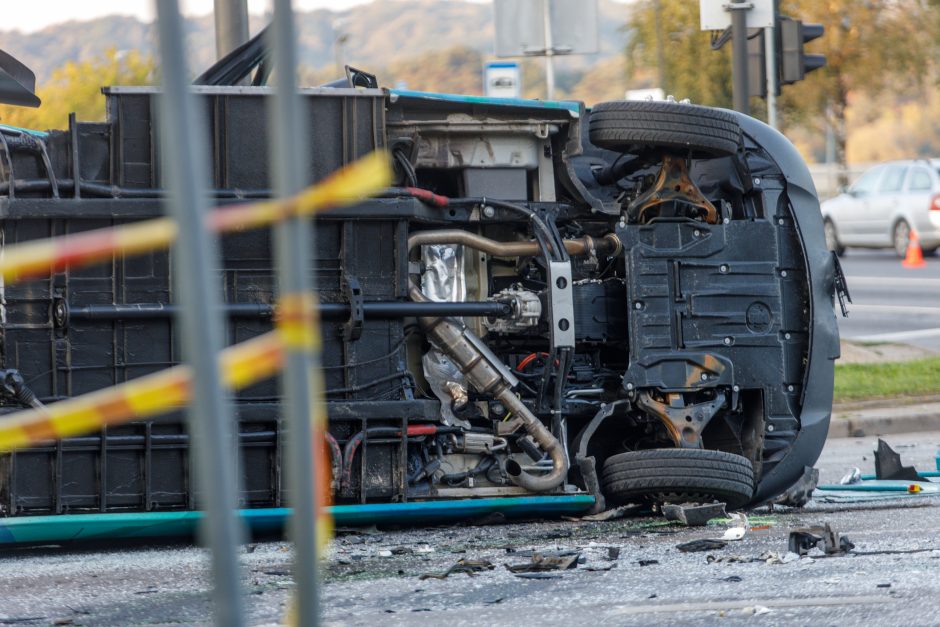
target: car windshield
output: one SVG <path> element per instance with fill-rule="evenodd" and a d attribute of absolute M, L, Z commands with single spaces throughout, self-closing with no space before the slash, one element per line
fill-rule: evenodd
<path fill-rule="evenodd" d="M 851 193 L 855 195 L 862 195 L 869 194 L 873 192 L 884 169 L 884 166 L 878 166 L 864 173 L 850 188 Z"/>

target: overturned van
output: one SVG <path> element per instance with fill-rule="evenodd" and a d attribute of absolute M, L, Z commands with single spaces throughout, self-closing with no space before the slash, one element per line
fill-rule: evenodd
<path fill-rule="evenodd" d="M 838 336 L 833 309 L 837 270 L 826 247 L 815 189 L 802 159 L 782 134 L 738 113 L 671 101 L 584 103 L 494 99 L 380 89 L 368 75 L 352 72 L 339 85 L 301 90 L 313 153 L 306 169 L 311 183 L 379 147 L 392 154 L 398 181 L 379 197 L 318 217 L 313 267 L 322 310 L 333 499 L 340 504 L 528 496 L 590 495 L 595 509 L 626 502 L 721 501 L 736 509 L 766 502 L 790 487 L 819 456 L 828 428 Z M 44 405 L 126 381 L 178 363 L 172 258 L 163 252 L 114 258 L 108 263 L 4 287 L 0 301 L 0 366 L 4 379 L 2 412 L 12 412 L 35 399 Z M 164 194 L 154 88 L 107 87 L 107 122 L 70 121 L 69 128 L 45 132 L 0 127 L 0 231 L 5 245 L 162 216 Z M 199 507 L 189 468 L 189 435 L 180 412 L 0 455 L 0 516 L 96 512 L 183 510 Z M 248 48 L 198 80 L 206 143 L 211 147 L 212 194 L 220 206 L 271 196 L 265 107 L 272 90 L 262 85 L 230 86 L 252 71 L 261 57 Z M 281 473 L 283 428 L 276 380 L 243 389 L 236 397 L 240 498 L 244 508 L 278 507 L 287 500 Z M 271 329 L 276 295 L 269 233 L 255 232 L 223 236 L 220 281 L 232 344 Z"/>

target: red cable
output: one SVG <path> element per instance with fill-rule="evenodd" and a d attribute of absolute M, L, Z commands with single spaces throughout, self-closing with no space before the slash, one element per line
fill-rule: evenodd
<path fill-rule="evenodd" d="M 544 357 L 548 357 L 550 354 L 543 352 L 539 353 L 532 353 L 521 360 L 517 366 L 517 371 L 521 372 L 534 360 L 540 356 Z"/>

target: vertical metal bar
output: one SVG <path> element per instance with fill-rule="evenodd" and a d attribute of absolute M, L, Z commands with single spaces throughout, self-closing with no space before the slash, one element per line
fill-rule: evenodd
<path fill-rule="evenodd" d="M 79 147 L 79 137 L 76 114 L 74 111 L 69 114 L 69 121 L 70 141 L 74 198 L 81 198 L 81 193 L 80 187 L 81 175 Z"/>
<path fill-rule="evenodd" d="M 214 0 L 214 22 L 215 26 L 217 58 L 220 59 L 239 46 L 248 41 L 249 35 L 247 0 Z"/>
<path fill-rule="evenodd" d="M 741 0 L 732 0 L 731 4 L 725 6 L 731 12 L 732 32 L 732 59 L 733 81 L 733 108 L 737 111 L 749 115 L 748 59 L 747 42 L 747 12 L 750 7 Z"/>
<path fill-rule="evenodd" d="M 542 6 L 543 10 L 543 17 L 544 39 L 546 63 L 546 92 L 547 100 L 553 100 L 555 89 L 554 56 L 554 46 L 552 34 L 551 5 L 550 0 L 543 0 Z"/>
<path fill-rule="evenodd" d="M 768 124 L 775 129 L 778 128 L 777 113 L 776 92 L 778 85 L 775 38 L 777 30 L 773 27 L 764 28 L 765 48 L 766 76 L 766 85 L 767 95 L 766 99 L 768 115 Z"/>
<path fill-rule="evenodd" d="M 290 530 L 295 549 L 294 569 L 297 624 L 308 627 L 319 623 L 318 557 L 316 531 L 315 474 L 317 447 L 313 446 L 315 412 L 322 412 L 323 393 L 318 341 L 313 349 L 288 345 L 282 378 L 287 437 L 286 455 L 289 497 L 293 510 Z M 273 161 L 274 190 L 283 198 L 295 194 L 305 186 L 309 160 L 307 145 L 308 133 L 295 83 L 297 70 L 296 41 L 291 0 L 274 0 L 274 17 L 269 36 L 277 75 L 276 92 L 269 110 L 272 141 L 270 151 Z M 292 218 L 275 225 L 274 238 L 280 297 L 309 294 L 313 286 L 310 267 L 316 256 L 316 240 L 310 220 L 303 218 Z"/>
<path fill-rule="evenodd" d="M 243 536 L 235 513 L 236 483 L 231 456 L 232 410 L 223 396 L 218 359 L 223 343 L 225 324 L 218 297 L 219 290 L 214 275 L 220 264 L 217 240 L 206 231 L 204 217 L 208 213 L 205 127 L 197 124 L 197 110 L 188 80 L 182 22 L 177 0 L 156 0 L 163 89 L 159 102 L 165 177 L 169 193 L 167 209 L 179 226 L 179 237 L 173 252 L 179 303 L 178 319 L 183 357 L 193 368 L 192 401 L 187 410 L 193 441 L 191 450 L 195 456 L 196 479 L 206 511 L 202 537 L 211 549 L 215 622 L 219 625 L 244 625 L 237 546 Z"/>

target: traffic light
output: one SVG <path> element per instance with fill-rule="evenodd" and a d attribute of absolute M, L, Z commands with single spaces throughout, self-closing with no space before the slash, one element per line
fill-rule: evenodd
<path fill-rule="evenodd" d="M 748 71 L 748 97 L 766 98 L 767 92 L 765 51 L 765 31 L 761 29 L 749 29 L 747 43 Z"/>
<path fill-rule="evenodd" d="M 806 73 L 823 67 L 827 64 L 825 55 L 804 53 L 804 45 L 823 36 L 825 30 L 822 24 L 805 24 L 799 20 L 784 16 L 778 16 L 777 24 L 778 42 L 779 76 L 781 84 L 791 84 L 804 79 Z"/>

